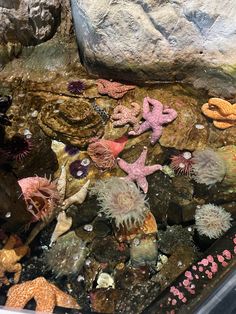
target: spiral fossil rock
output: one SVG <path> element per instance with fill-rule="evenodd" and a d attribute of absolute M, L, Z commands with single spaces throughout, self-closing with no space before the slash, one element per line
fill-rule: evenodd
<path fill-rule="evenodd" d="M 82 147 L 86 146 L 89 142 L 90 138 L 95 137 L 101 137 L 104 132 L 104 125 L 102 120 L 100 116 L 93 108 L 90 103 L 84 100 L 78 100 L 77 98 L 76 102 L 72 100 L 61 103 L 52 103 L 44 105 L 38 117 L 38 121 L 40 126 L 45 133 L 50 137 L 68 144 L 76 145 L 77 146 Z"/>

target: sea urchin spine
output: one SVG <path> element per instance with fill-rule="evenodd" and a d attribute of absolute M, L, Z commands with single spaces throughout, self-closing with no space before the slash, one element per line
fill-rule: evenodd
<path fill-rule="evenodd" d="M 173 170 L 178 174 L 185 175 L 189 176 L 191 172 L 193 163 L 192 158 L 192 154 L 189 152 L 187 151 L 178 155 L 171 156 L 171 163 L 170 165 Z"/>

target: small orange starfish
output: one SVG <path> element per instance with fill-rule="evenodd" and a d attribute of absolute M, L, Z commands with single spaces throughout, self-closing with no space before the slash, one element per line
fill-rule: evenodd
<path fill-rule="evenodd" d="M 19 240 L 16 236 L 12 235 L 11 235 L 7 241 L 4 247 L 0 251 L 0 288 L 3 282 L 5 284 L 9 284 L 8 280 L 5 276 L 5 272 L 14 273 L 14 282 L 16 283 L 19 281 L 21 273 L 22 267 L 20 263 L 18 263 L 18 262 L 22 257 L 28 253 L 29 247 L 25 245 L 21 245 L 17 247 L 17 242 L 19 242 Z"/>
<path fill-rule="evenodd" d="M 102 79 L 98 79 L 96 82 L 98 90 L 99 93 L 103 95 L 107 95 L 115 99 L 117 99 L 121 98 L 130 90 L 134 89 L 136 87 L 132 85 L 126 85 L 116 82 L 112 82 L 108 80 Z"/>
<path fill-rule="evenodd" d="M 55 306 L 59 306 L 67 308 L 71 308 L 80 309 L 79 305 L 73 297 L 65 293 L 59 289 L 54 285 L 50 283 L 43 277 L 38 277 L 36 279 L 12 286 L 9 290 L 7 296 L 7 301 L 5 306 L 11 308 L 23 309 L 30 300 L 34 298 L 37 304 L 36 311 L 41 312 L 53 313 Z"/>
<path fill-rule="evenodd" d="M 222 129 L 225 129 L 234 126 L 236 126 L 236 104 L 233 104 L 233 105 L 229 102 L 225 100 L 218 98 L 210 98 L 207 103 L 204 104 L 201 109 L 202 109 L 203 114 L 207 116 L 209 118 L 213 119 L 213 123 L 215 127 Z"/>

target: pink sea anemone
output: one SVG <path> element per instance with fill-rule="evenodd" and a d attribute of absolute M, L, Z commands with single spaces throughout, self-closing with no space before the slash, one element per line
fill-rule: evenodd
<path fill-rule="evenodd" d="M 101 207 L 100 211 L 106 215 L 107 217 L 115 220 L 116 225 L 118 228 L 122 226 L 128 229 L 141 225 L 146 217 L 147 213 L 148 204 L 144 194 L 136 187 L 135 183 L 122 179 L 118 177 L 114 177 L 104 180 L 97 181 L 95 185 L 91 190 L 91 193 L 97 195 L 98 202 Z"/>
<path fill-rule="evenodd" d="M 115 159 L 118 155 L 123 149 L 127 141 L 127 137 L 123 137 L 114 141 L 102 139 L 95 141 L 97 142 L 91 143 L 88 147 L 88 153 L 90 157 L 96 165 L 98 168 L 105 169 L 111 169 L 115 164 Z"/>
<path fill-rule="evenodd" d="M 29 177 L 21 179 L 17 182 L 20 186 L 27 206 L 27 210 L 33 215 L 32 222 L 40 220 L 46 220 L 51 217 L 54 209 L 59 202 L 59 194 L 57 190 L 56 185 L 52 182 L 45 178 L 39 177 Z"/>
<path fill-rule="evenodd" d="M 177 155 L 175 155 L 171 156 L 171 163 L 170 165 L 173 170 L 178 174 L 184 175 L 188 175 L 189 176 L 191 172 L 193 163 L 192 156 L 193 155 L 189 152 L 187 151 Z"/>

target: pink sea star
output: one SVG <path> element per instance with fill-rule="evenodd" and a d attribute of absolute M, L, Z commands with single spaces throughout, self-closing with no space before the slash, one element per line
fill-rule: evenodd
<path fill-rule="evenodd" d="M 129 135 L 137 135 L 141 134 L 147 130 L 152 129 L 153 132 L 151 138 L 151 144 L 155 144 L 156 142 L 160 137 L 162 133 L 162 129 L 164 124 L 172 122 L 177 116 L 177 112 L 174 109 L 170 108 L 164 108 L 163 104 L 157 100 L 149 98 L 150 97 L 145 97 L 143 103 L 143 117 L 146 121 L 141 124 L 138 130 L 139 131 L 131 131 L 130 130 Z M 152 110 L 151 111 L 150 105 L 152 106 Z"/>
<path fill-rule="evenodd" d="M 115 108 L 113 113 L 111 117 L 113 121 L 113 126 L 123 126 L 127 124 L 129 124 L 133 125 L 135 131 L 137 131 L 139 128 L 139 120 L 137 116 L 139 115 L 141 109 L 139 104 L 134 102 L 131 103 L 131 108 L 127 108 L 127 107 L 123 105 L 119 105 Z"/>
<path fill-rule="evenodd" d="M 106 94 L 111 97 L 117 99 L 121 98 L 130 90 L 134 89 L 136 87 L 132 85 L 125 85 L 118 82 L 112 82 L 108 80 L 102 79 L 98 79 L 96 82 L 98 90 L 99 93 L 103 95 L 107 95 Z"/>
<path fill-rule="evenodd" d="M 150 166 L 145 166 L 145 163 L 147 155 L 147 146 L 146 148 L 145 146 L 143 151 L 139 157 L 134 163 L 130 164 L 125 161 L 124 160 L 119 158 L 117 159 L 119 167 L 127 173 L 128 173 L 128 176 L 124 178 L 131 181 L 136 181 L 137 185 L 145 192 L 143 193 L 147 193 L 148 189 L 148 183 L 145 177 L 153 173 L 158 170 L 162 170 L 162 166 L 158 164 Z"/>

